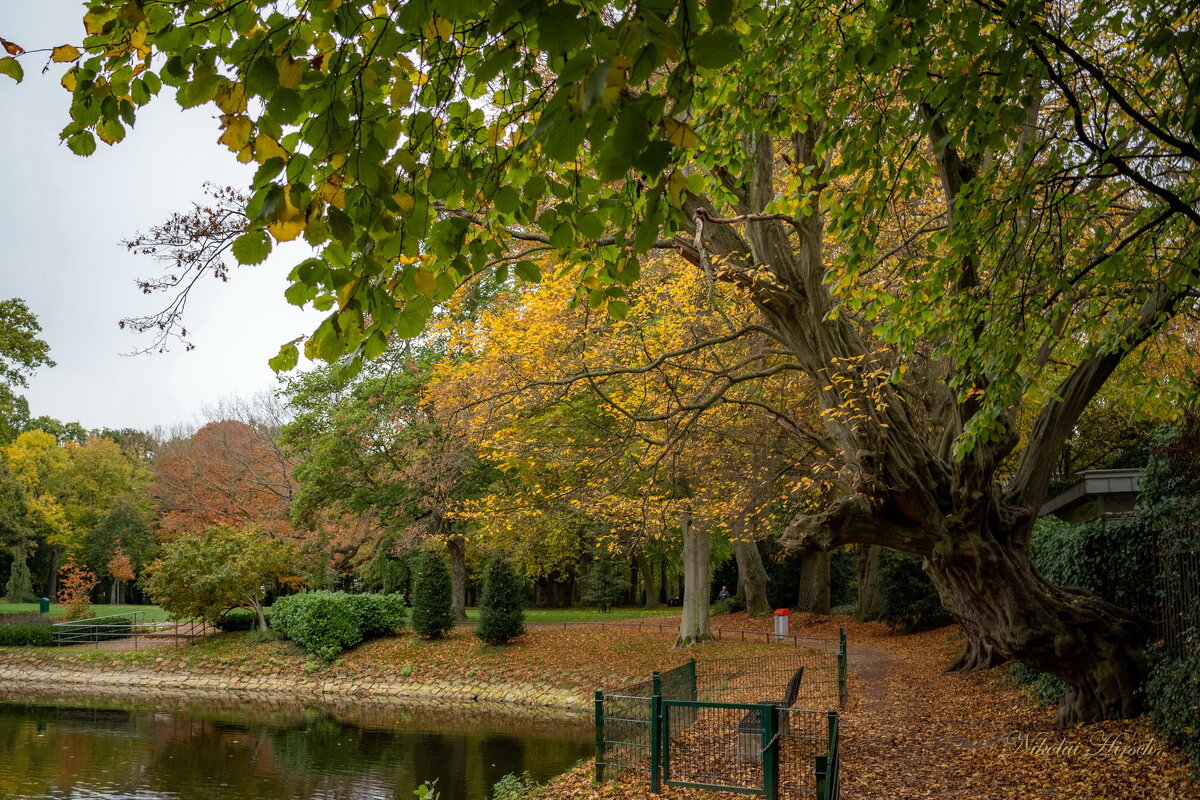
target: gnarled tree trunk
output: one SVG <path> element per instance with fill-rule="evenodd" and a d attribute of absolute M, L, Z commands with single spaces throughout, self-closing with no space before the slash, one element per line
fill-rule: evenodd
<path fill-rule="evenodd" d="M 1137 615 L 1085 593 L 1055 586 L 1036 573 L 1025 546 L 1012 544 L 1012 536 L 986 530 L 952 531 L 944 546 L 928 557 L 927 572 L 972 641 L 983 649 L 966 654 L 977 661 L 963 667 L 989 667 L 1006 654 L 1018 654 L 1022 663 L 1061 677 L 1068 686 L 1058 709 L 1058 724 L 1067 726 L 1104 717 L 1130 717 L 1141 712 L 1137 690 L 1147 671 L 1140 649 L 1151 626 Z"/>
<path fill-rule="evenodd" d="M 766 594 L 768 577 L 756 542 L 736 540 L 733 544 L 738 570 L 738 592 L 744 602 L 747 615 L 751 617 L 771 616 L 772 610 Z"/>

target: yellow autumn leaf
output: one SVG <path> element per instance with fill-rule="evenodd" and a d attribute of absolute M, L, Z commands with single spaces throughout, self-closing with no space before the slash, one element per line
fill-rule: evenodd
<path fill-rule="evenodd" d="M 675 170 L 671 174 L 668 183 L 668 190 L 669 200 L 673 207 L 679 208 L 682 204 L 682 196 L 687 187 L 687 180 L 679 170 Z"/>
<path fill-rule="evenodd" d="M 424 33 L 427 38 L 439 40 L 443 40 L 448 39 L 452 35 L 453 29 L 449 20 L 435 13 L 426 25 L 424 29 Z"/>
<path fill-rule="evenodd" d="M 73 93 L 75 90 L 77 82 L 77 68 L 73 68 L 65 72 L 61 80 L 61 85 L 68 91 Z"/>
<path fill-rule="evenodd" d="M 252 127 L 251 121 L 247 116 L 240 115 L 232 117 L 228 117 L 225 129 L 218 141 L 228 147 L 232 152 L 237 153 L 247 148 L 249 144 Z"/>
<path fill-rule="evenodd" d="M 63 63 L 72 62 L 78 60 L 82 54 L 79 49 L 71 45 L 63 45 L 52 48 L 51 60 L 56 63 Z"/>
<path fill-rule="evenodd" d="M 283 56 L 278 59 L 277 63 L 278 81 L 280 87 L 288 89 L 298 89 L 304 72 L 304 62 L 295 60 L 289 56 Z"/>
<path fill-rule="evenodd" d="M 414 275 L 414 282 L 418 290 L 425 295 L 432 295 L 436 284 L 436 279 L 432 272 L 423 268 L 419 268 Z"/>
<path fill-rule="evenodd" d="M 236 158 L 239 163 L 248 164 L 254 160 L 253 148 L 248 145 L 238 152 Z"/>
<path fill-rule="evenodd" d="M 103 33 L 105 25 L 117 16 L 117 10 L 105 10 L 101 7 L 96 10 L 89 11 L 83 19 L 87 35 L 97 35 Z"/>
<path fill-rule="evenodd" d="M 358 284 L 358 279 L 351 281 L 340 288 L 337 294 L 339 309 L 344 309 L 352 297 L 355 290 Z"/>
<path fill-rule="evenodd" d="M 699 141 L 691 127 L 667 116 L 662 122 L 665 138 L 673 145 L 686 149 L 694 147 Z"/>
<path fill-rule="evenodd" d="M 273 158 L 279 158 L 286 161 L 290 154 L 272 137 L 264 133 L 259 132 L 255 137 L 254 146 L 255 158 L 258 164 L 262 164 Z"/>
<path fill-rule="evenodd" d="M 275 222 L 268 226 L 268 230 L 277 242 L 291 241 L 297 238 L 304 231 L 306 224 L 306 218 L 304 212 L 293 205 L 291 199 L 291 192 L 285 187 L 282 207 L 277 213 Z"/>
<path fill-rule="evenodd" d="M 345 190 L 342 184 L 342 177 L 339 175 L 334 175 L 324 181 L 317 190 L 315 195 L 319 200 L 342 209 L 345 209 Z"/>
<path fill-rule="evenodd" d="M 239 114 L 245 111 L 247 107 L 247 101 L 243 85 L 239 82 L 229 81 L 221 85 L 217 90 L 214 101 L 219 108 L 227 115 Z"/>
<path fill-rule="evenodd" d="M 395 193 L 393 198 L 402 213 L 407 214 L 411 212 L 415 205 L 414 199 L 410 194 L 404 193 Z"/>

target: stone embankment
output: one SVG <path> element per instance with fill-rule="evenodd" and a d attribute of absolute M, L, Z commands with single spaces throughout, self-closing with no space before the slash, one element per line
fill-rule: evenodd
<path fill-rule="evenodd" d="M 225 670 L 192 667 L 164 655 L 151 664 L 128 665 L 68 659 L 47 660 L 0 649 L 0 685 L 11 691 L 26 687 L 42 690 L 140 694 L 166 693 L 211 696 L 234 693 L 267 697 L 280 695 L 324 701 L 342 699 L 395 701 L 401 699 L 499 703 L 508 705 L 583 710 L 590 708 L 590 699 L 580 692 L 537 683 L 460 679 L 441 680 L 430 676 L 407 675 L 359 677 L 324 670 L 308 675 L 276 675 L 237 668 Z"/>

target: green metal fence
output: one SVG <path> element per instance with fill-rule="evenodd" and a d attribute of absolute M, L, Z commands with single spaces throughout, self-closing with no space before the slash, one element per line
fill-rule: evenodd
<path fill-rule="evenodd" d="M 845 704 L 847 697 L 845 634 L 841 631 L 836 652 L 793 652 L 748 659 L 695 660 L 614 692 L 595 692 L 596 780 L 614 779 L 627 772 L 644 774 L 652 793 L 658 793 L 662 785 L 694 787 L 761 795 L 771 798 L 833 800 L 839 797 L 838 714 L 829 708 Z M 785 687 L 799 679 L 794 698 L 784 698 Z"/>

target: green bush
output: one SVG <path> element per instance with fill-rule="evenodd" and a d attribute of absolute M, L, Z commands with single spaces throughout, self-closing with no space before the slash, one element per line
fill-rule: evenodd
<path fill-rule="evenodd" d="M 300 645 L 307 651 L 327 661 L 363 641 L 359 613 L 349 600 L 350 596 L 341 592 L 314 591 L 280 598 L 272 605 L 272 624 L 279 633 Z"/>
<path fill-rule="evenodd" d="M 1058 703 L 1061 699 L 1065 689 L 1065 685 L 1061 679 L 1049 673 L 1039 671 L 1020 663 L 1014 663 L 1009 666 L 1009 673 L 1014 683 L 1018 686 L 1026 688 L 1039 702 L 1049 705 Z"/>
<path fill-rule="evenodd" d="M 510 773 L 499 779 L 493 786 L 492 795 L 493 800 L 523 800 L 533 794 L 540 786 L 527 770 L 520 775 Z"/>
<path fill-rule="evenodd" d="M 485 567 L 476 635 L 487 644 L 504 645 L 524 632 L 523 588 L 508 562 L 498 554 L 491 558 Z"/>
<path fill-rule="evenodd" d="M 47 647 L 54 646 L 54 631 L 52 625 L 19 624 L 0 626 L 0 646 L 30 646 Z"/>
<path fill-rule="evenodd" d="M 358 618 L 358 623 L 364 640 L 377 637 L 393 635 L 405 625 L 408 615 L 404 597 L 399 594 L 361 594 L 347 596 Z"/>
<path fill-rule="evenodd" d="M 1200 777 L 1200 673 L 1200 641 L 1193 640 L 1182 654 L 1172 654 L 1161 647 L 1151 648 L 1147 654 L 1151 670 L 1144 690 L 1148 708 L 1155 720 L 1156 728 L 1165 740 L 1180 748 L 1191 763 L 1193 772 Z"/>
<path fill-rule="evenodd" d="M 921 557 L 885 549 L 880 554 L 880 589 L 883 600 L 883 618 L 890 627 L 908 632 L 912 632 L 936 627 L 947 624 L 952 620 L 950 613 L 944 608 L 932 583 L 923 570 Z"/>
<path fill-rule="evenodd" d="M 418 560 L 414 578 L 412 605 L 412 627 L 421 638 L 432 639 L 440 638 L 453 628 L 454 621 L 451 606 L 452 595 L 449 571 L 443 556 L 435 551 L 426 551 Z"/>
<path fill-rule="evenodd" d="M 218 629 L 224 632 L 249 631 L 257 628 L 258 624 L 257 616 L 252 610 L 241 608 L 227 610 L 215 623 Z"/>
<path fill-rule="evenodd" d="M 1046 579 L 1059 586 L 1082 588 L 1108 601 L 1152 619 L 1158 614 L 1158 600 L 1155 590 L 1155 531 L 1147 515 L 1139 515 L 1073 526 L 1053 517 L 1044 517 L 1038 520 L 1031 535 L 1030 552 L 1035 565 Z"/>
<path fill-rule="evenodd" d="M 13 603 L 27 603 L 36 602 L 37 598 L 33 591 L 31 574 L 27 565 L 26 554 L 22 548 L 13 548 L 12 553 L 13 559 L 9 578 L 5 586 L 5 593 L 9 601 Z"/>

